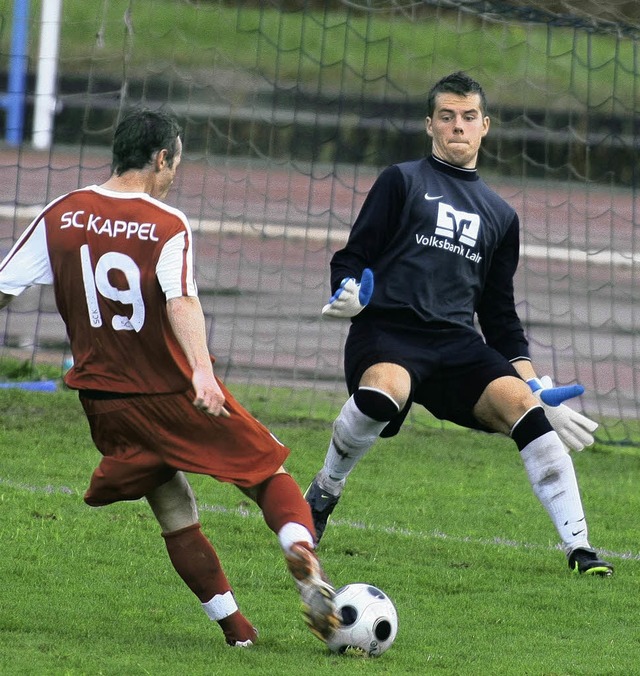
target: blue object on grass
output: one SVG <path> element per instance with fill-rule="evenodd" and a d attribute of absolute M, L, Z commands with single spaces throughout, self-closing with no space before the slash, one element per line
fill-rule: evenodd
<path fill-rule="evenodd" d="M 17 381 L 0 383 L 0 389 L 20 389 L 34 391 L 53 392 L 57 390 L 57 383 L 52 380 L 47 381 Z"/>

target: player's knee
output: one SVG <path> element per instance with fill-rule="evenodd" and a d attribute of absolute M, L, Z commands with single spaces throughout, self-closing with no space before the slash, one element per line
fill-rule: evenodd
<path fill-rule="evenodd" d="M 510 433 L 511 438 L 514 440 L 519 450 L 523 449 L 536 439 L 553 430 L 553 429 L 546 416 L 542 407 L 538 403 L 523 414 L 513 426 Z"/>
<path fill-rule="evenodd" d="M 361 387 L 356 390 L 353 396 L 357 408 L 365 415 L 379 422 L 388 422 L 399 413 L 400 407 L 396 401 L 387 393 L 377 388 L 369 387 Z"/>
<path fill-rule="evenodd" d="M 172 479 L 147 494 L 147 500 L 163 532 L 170 532 L 182 529 L 198 523 L 199 519 L 195 498 L 187 480 L 182 473 L 178 472 Z"/>
<path fill-rule="evenodd" d="M 521 379 L 511 376 L 504 376 L 495 379 L 486 387 L 473 409 L 473 413 L 477 420 L 490 429 L 507 434 L 517 425 L 519 420 L 523 419 L 530 409 L 540 404 L 533 395 L 529 387 Z"/>

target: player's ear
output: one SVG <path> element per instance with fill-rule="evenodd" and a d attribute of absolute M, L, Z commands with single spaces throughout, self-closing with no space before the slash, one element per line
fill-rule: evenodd
<path fill-rule="evenodd" d="M 490 120 L 489 116 L 484 116 L 483 121 L 483 134 L 481 135 L 485 136 L 488 132 L 490 127 Z"/>
<path fill-rule="evenodd" d="M 425 128 L 427 135 L 431 137 L 433 136 L 432 125 L 432 121 L 431 117 L 427 116 L 425 119 Z"/>
<path fill-rule="evenodd" d="M 167 153 L 168 153 L 167 149 L 162 149 L 157 151 L 155 155 L 154 162 L 154 170 L 158 171 L 164 168 L 167 162 Z"/>

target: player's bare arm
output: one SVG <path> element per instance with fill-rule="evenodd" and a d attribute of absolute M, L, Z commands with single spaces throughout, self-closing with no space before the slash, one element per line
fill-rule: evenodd
<path fill-rule="evenodd" d="M 201 306 L 198 298 L 183 296 L 171 299 L 167 303 L 167 310 L 170 323 L 193 371 L 192 382 L 195 392 L 194 406 L 203 410 L 212 415 L 229 417 L 228 411 L 224 408 L 225 398 L 215 378 L 209 353 L 206 342 L 205 321 Z"/>
<path fill-rule="evenodd" d="M 536 373 L 530 361 L 526 359 L 522 359 L 511 362 L 520 376 L 524 381 L 527 381 L 537 377 Z"/>

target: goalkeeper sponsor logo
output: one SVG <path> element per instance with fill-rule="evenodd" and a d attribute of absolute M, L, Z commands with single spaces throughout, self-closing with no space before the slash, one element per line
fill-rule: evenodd
<path fill-rule="evenodd" d="M 132 221 L 114 220 L 98 215 L 86 214 L 84 210 L 63 213 L 60 219 L 60 230 L 71 228 L 85 229 L 98 235 L 105 235 L 112 238 L 122 236 L 126 239 L 136 238 L 143 241 L 159 241 L 159 238 L 155 235 L 156 223 L 140 223 Z"/>
<path fill-rule="evenodd" d="M 464 257 L 476 263 L 482 261 L 482 256 L 473 250 L 476 246 L 480 228 L 480 219 L 478 215 L 457 210 L 450 205 L 440 202 L 438 206 L 438 216 L 434 235 L 416 234 L 416 241 L 418 245 L 443 249 Z"/>
<path fill-rule="evenodd" d="M 415 234 L 416 240 L 418 245 L 442 249 L 449 251 L 455 254 L 460 255 L 473 262 L 478 263 L 482 260 L 482 256 L 478 253 L 473 251 L 469 248 L 462 245 L 453 243 L 446 239 L 438 237 L 434 235 L 428 236 L 427 235 Z"/>
<path fill-rule="evenodd" d="M 475 247 L 478 237 L 480 226 L 480 219 L 477 214 L 459 211 L 447 204 L 440 202 L 438 206 L 438 214 L 435 234 L 453 240 L 469 247 Z"/>

